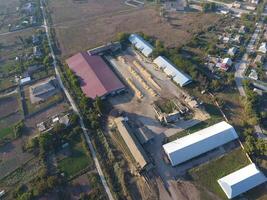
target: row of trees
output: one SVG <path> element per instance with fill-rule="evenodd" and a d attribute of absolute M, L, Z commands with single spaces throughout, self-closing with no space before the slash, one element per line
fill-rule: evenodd
<path fill-rule="evenodd" d="M 252 136 L 254 132 L 252 128 L 246 128 L 244 131 L 245 143 L 244 147 L 248 154 L 255 156 L 259 156 L 264 155 L 267 153 L 267 145 L 265 141 L 261 139 L 258 139 Z"/>
<path fill-rule="evenodd" d="M 86 97 L 82 92 L 80 88 L 80 84 L 78 79 L 72 72 L 71 70 L 66 69 L 65 74 L 65 80 L 70 88 L 70 90 L 74 95 L 80 111 L 82 115 L 85 120 L 85 125 L 91 129 L 91 138 L 99 156 L 102 165 L 105 176 L 116 197 L 116 199 L 125 199 L 126 189 L 125 184 L 124 172 L 118 161 L 117 162 L 118 158 L 114 155 L 113 150 L 105 135 L 103 133 L 101 129 L 100 121 L 104 111 L 104 106 L 102 101 L 100 97 L 96 97 L 95 100 Z M 88 195 L 84 195 L 83 199 L 84 198 L 94 199 L 96 197 L 94 192 Z M 102 199 L 105 197 L 98 195 L 96 199 Z M 125 39 L 127 38 L 125 35 L 121 37 Z"/>

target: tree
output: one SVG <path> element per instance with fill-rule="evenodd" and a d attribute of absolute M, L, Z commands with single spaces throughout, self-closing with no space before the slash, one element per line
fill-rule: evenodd
<path fill-rule="evenodd" d="M 216 4 L 212 2 L 213 3 L 203 3 L 202 8 L 203 6 L 203 12 L 208 12 L 215 11 L 217 8 Z"/>
<path fill-rule="evenodd" d="M 221 85 L 219 81 L 215 79 L 216 80 L 212 80 L 211 84 L 211 88 L 215 91 L 218 91 L 220 89 Z"/>
<path fill-rule="evenodd" d="M 45 58 L 43 60 L 43 64 L 46 66 L 50 66 L 53 62 L 53 58 L 49 55 L 45 56 Z"/>
<path fill-rule="evenodd" d="M 128 41 L 129 35 L 130 34 L 123 32 L 121 32 L 117 34 L 117 40 L 121 43 L 126 43 Z"/>
<path fill-rule="evenodd" d="M 23 132 L 24 126 L 25 126 L 23 121 L 22 120 L 20 121 L 14 125 L 14 129 L 13 127 L 14 133 L 14 137 L 17 138 L 21 136 Z"/>
<path fill-rule="evenodd" d="M 102 114 L 103 108 L 103 104 L 101 98 L 97 96 L 94 103 L 94 107 L 99 114 Z"/>

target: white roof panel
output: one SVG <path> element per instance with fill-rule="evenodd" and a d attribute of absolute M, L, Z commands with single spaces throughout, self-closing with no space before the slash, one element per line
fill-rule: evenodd
<path fill-rule="evenodd" d="M 258 169 L 254 163 L 251 164 L 224 177 L 218 180 L 218 182 L 221 187 L 229 199 L 233 198 L 257 186 L 267 181 L 267 179 L 262 172 L 258 170 Z"/>
<path fill-rule="evenodd" d="M 20 81 L 20 84 L 24 84 L 30 82 L 31 81 L 31 77 L 24 77 L 26 78 L 22 78 Z"/>
<path fill-rule="evenodd" d="M 229 142 L 238 138 L 237 134 L 232 126 L 224 121 L 221 122 L 201 130 L 194 133 L 178 139 L 169 143 L 163 145 L 163 149 L 168 156 L 173 166 L 184 162 L 193 158 L 209 151 Z"/>
<path fill-rule="evenodd" d="M 191 77 L 188 75 L 179 70 L 166 58 L 162 56 L 158 56 L 153 62 L 154 63 L 160 68 L 163 68 L 165 73 L 169 76 L 171 76 L 173 77 L 173 81 L 180 85 L 181 87 L 184 86 L 192 81 Z"/>
<path fill-rule="evenodd" d="M 140 36 L 136 34 L 131 34 L 129 37 L 129 41 L 147 57 L 151 55 L 150 54 L 153 52 L 153 48 L 154 49 L 152 45 L 151 45 Z"/>

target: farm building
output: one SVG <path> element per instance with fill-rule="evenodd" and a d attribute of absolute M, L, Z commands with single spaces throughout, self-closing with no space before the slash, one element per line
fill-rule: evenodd
<path fill-rule="evenodd" d="M 108 95 L 114 95 L 119 93 L 123 91 L 125 87 L 119 79 L 118 79 L 114 73 L 100 56 L 95 56 L 97 55 L 91 56 L 87 52 L 82 52 L 76 54 L 68 59 L 66 61 L 69 67 L 80 79 L 80 83 L 83 93 L 88 97 L 94 99 L 98 96 L 99 97 L 104 98 Z"/>
<path fill-rule="evenodd" d="M 153 49 L 154 49 L 152 45 L 151 45 L 140 36 L 136 34 L 132 34 L 129 36 L 129 40 L 137 49 L 141 51 L 144 56 L 149 57 L 153 51 Z"/>
<path fill-rule="evenodd" d="M 196 132 L 171 142 L 163 145 L 163 148 L 169 159 L 173 167 L 174 166 L 180 164 L 191 159 L 209 151 L 225 144 L 229 142 L 238 138 L 237 134 L 232 126 L 224 121 L 221 122 L 209 127 Z"/>
<path fill-rule="evenodd" d="M 173 81 L 180 85 L 182 87 L 192 82 L 192 80 L 190 76 L 182 72 L 175 67 L 169 60 L 162 56 L 158 56 L 153 62 L 155 64 L 160 68 L 169 76 L 173 78 Z"/>
<path fill-rule="evenodd" d="M 51 78 L 39 83 L 38 83 L 34 85 L 29 88 L 30 90 L 30 97 L 31 103 L 37 103 L 43 101 L 44 101 L 58 92 L 58 90 L 56 87 L 55 82 L 55 78 Z"/>
<path fill-rule="evenodd" d="M 141 168 L 142 169 L 146 167 L 148 163 L 148 158 L 143 148 L 133 133 L 130 132 L 130 128 L 128 124 L 127 123 L 127 119 L 122 118 L 124 117 L 120 117 L 115 119 L 115 122 L 119 132 L 122 137 L 124 141 L 128 147 L 135 160 Z"/>
<path fill-rule="evenodd" d="M 229 199 L 231 199 L 255 187 L 267 181 L 267 179 L 262 172 L 258 170 L 258 169 L 254 163 L 251 164 L 226 176 L 218 180 L 218 182 L 228 198 Z"/>

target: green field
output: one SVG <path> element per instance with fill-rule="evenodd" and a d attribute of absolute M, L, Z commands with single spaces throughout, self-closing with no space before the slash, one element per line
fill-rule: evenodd
<path fill-rule="evenodd" d="M 2 128 L 0 131 L 0 140 L 2 140 L 6 138 L 12 138 L 13 136 L 13 126 L 9 126 L 11 127 Z"/>
<path fill-rule="evenodd" d="M 92 164 L 92 161 L 90 157 L 88 156 L 87 155 L 82 145 L 82 144 L 81 140 L 79 143 L 73 144 L 73 146 L 71 146 L 71 155 L 59 161 L 58 166 L 61 171 L 65 173 L 65 175 L 69 178 L 76 174 L 80 171 L 84 169 Z"/>
<path fill-rule="evenodd" d="M 216 194 L 223 199 L 227 199 L 227 198 L 223 191 L 217 182 L 217 180 L 243 167 L 249 164 L 251 164 L 250 163 L 245 154 L 241 148 L 237 148 L 224 156 L 208 163 L 192 169 L 188 172 L 193 179 L 200 187 L 204 187 L 208 190 Z"/>

